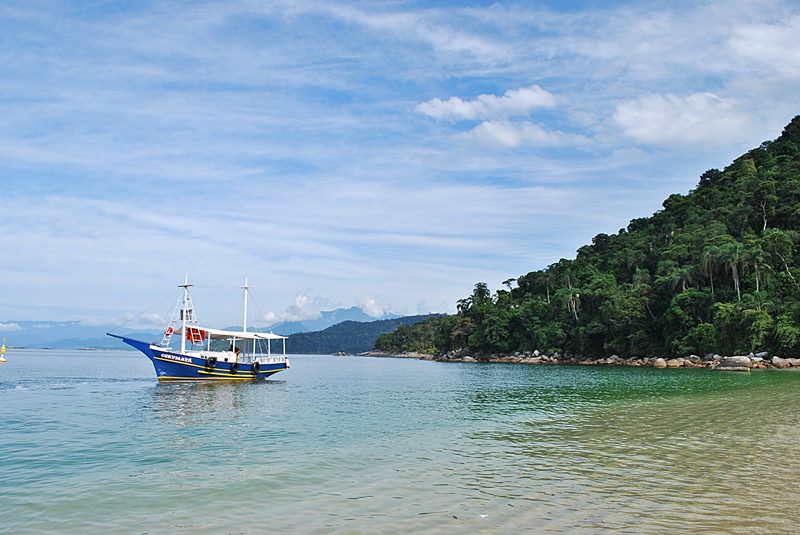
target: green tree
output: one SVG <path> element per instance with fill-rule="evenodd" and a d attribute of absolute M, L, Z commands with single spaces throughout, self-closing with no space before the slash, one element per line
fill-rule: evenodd
<path fill-rule="evenodd" d="M 744 254 L 744 249 L 741 243 L 735 240 L 725 244 L 720 247 L 720 259 L 728 269 L 730 269 L 738 300 L 741 301 L 740 282 L 740 276 L 742 265 L 742 261 Z"/>

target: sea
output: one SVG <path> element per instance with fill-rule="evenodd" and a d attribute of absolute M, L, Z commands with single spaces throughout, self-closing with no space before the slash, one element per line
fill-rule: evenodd
<path fill-rule="evenodd" d="M 0 533 L 320 533 L 364 534 L 385 533 L 798 533 L 800 522 L 800 373 L 780 369 L 727 374 L 708 370 L 429 362 L 407 359 L 297 355 L 291 358 L 292 368 L 260 383 L 158 383 L 149 360 L 134 351 L 11 350 L 0 370 Z"/>

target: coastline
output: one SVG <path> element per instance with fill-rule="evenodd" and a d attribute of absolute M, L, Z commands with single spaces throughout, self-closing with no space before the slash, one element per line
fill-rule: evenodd
<path fill-rule="evenodd" d="M 460 352 L 452 352 L 442 355 L 434 355 L 415 352 L 394 352 L 378 350 L 372 350 L 355 355 L 360 356 L 387 358 L 406 358 L 442 362 L 475 363 L 493 363 L 535 365 L 570 365 L 615 366 L 664 368 L 699 368 L 738 371 L 748 371 L 752 369 L 800 369 L 800 358 L 783 358 L 763 352 L 754 354 L 731 356 L 724 356 L 717 354 L 708 354 L 704 356 L 692 355 L 685 357 L 668 358 L 654 357 L 633 357 L 623 358 L 617 355 L 600 358 L 568 357 L 557 354 L 550 356 L 542 354 L 538 351 L 515 352 L 514 354 L 473 355 Z"/>
<path fill-rule="evenodd" d="M 355 356 L 364 357 L 394 358 L 402 358 L 422 360 L 434 360 L 432 355 L 415 352 L 391 352 L 373 349 L 373 350 L 368 351 L 356 354 Z"/>

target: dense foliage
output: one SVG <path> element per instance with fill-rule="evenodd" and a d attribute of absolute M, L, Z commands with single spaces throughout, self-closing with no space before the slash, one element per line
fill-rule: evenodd
<path fill-rule="evenodd" d="M 599 234 L 571 260 L 563 259 L 547 268 L 505 281 L 506 287 L 492 293 L 484 282 L 476 284 L 472 295 L 458 302 L 458 314 L 419 324 L 396 334 L 407 339 L 424 338 L 410 343 L 439 352 L 465 350 L 478 354 L 506 353 L 533 349 L 582 356 L 623 355 L 654 356 L 714 353 L 735 354 L 764 350 L 783 355 L 800 355 L 800 257 L 798 251 L 800 220 L 800 115 L 787 126 L 781 136 L 739 157 L 723 171 L 712 169 L 702 174 L 698 186 L 687 195 L 673 194 L 663 202 L 663 209 L 650 217 L 633 220 L 615 235 Z"/>
<path fill-rule="evenodd" d="M 393 331 L 400 326 L 412 324 L 435 317 L 435 315 L 419 315 L 383 320 L 369 322 L 345 321 L 317 332 L 291 334 L 286 342 L 287 353 L 296 354 L 331 354 L 339 352 L 356 353 L 367 351 L 374 347 L 377 339 L 381 334 Z"/>

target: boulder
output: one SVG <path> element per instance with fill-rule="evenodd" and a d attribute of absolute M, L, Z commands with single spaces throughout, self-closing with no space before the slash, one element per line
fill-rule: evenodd
<path fill-rule="evenodd" d="M 788 358 L 786 359 L 785 359 L 789 364 L 792 367 L 800 367 L 800 359 L 796 358 Z"/>
<path fill-rule="evenodd" d="M 533 355 L 535 357 L 539 357 L 541 353 L 540 354 L 539 350 L 534 350 Z"/>
<path fill-rule="evenodd" d="M 656 358 L 656 359 L 652 361 L 652 363 L 653 367 L 658 368 L 665 368 L 667 367 L 667 363 L 665 359 L 661 358 Z"/>
<path fill-rule="evenodd" d="M 726 357 L 722 358 L 715 368 L 715 370 L 722 371 L 749 371 L 751 367 L 751 362 L 749 357 L 745 356 L 733 356 L 731 357 Z"/>
<path fill-rule="evenodd" d="M 461 360 L 464 362 L 477 362 L 476 359 L 471 356 L 464 356 Z"/>
<path fill-rule="evenodd" d="M 769 352 L 763 351 L 764 352 L 759 352 L 754 355 L 756 357 L 764 359 L 769 357 Z"/>
<path fill-rule="evenodd" d="M 697 355 L 691 355 L 686 359 L 690 362 L 694 364 L 696 364 L 702 361 L 701 357 Z"/>
<path fill-rule="evenodd" d="M 790 366 L 789 362 L 785 359 L 776 356 L 772 358 L 772 365 L 776 368 L 782 369 L 785 368 L 789 368 Z"/>
<path fill-rule="evenodd" d="M 683 365 L 684 359 L 678 358 L 674 358 L 666 361 L 666 367 L 671 368 L 675 368 L 680 367 Z"/>

